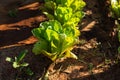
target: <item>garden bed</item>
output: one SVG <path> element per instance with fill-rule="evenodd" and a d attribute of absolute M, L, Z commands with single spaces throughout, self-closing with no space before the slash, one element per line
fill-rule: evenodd
<path fill-rule="evenodd" d="M 46 20 L 45 16 L 42 13 L 39 9 L 39 6 L 43 3 L 32 1 L 34 2 L 18 2 L 20 1 L 14 2 L 15 1 L 8 2 L 0 1 L 0 7 L 1 5 L 0 12 L 0 63 L 0 80 L 15 80 L 16 74 L 19 72 L 13 68 L 11 63 L 5 61 L 6 57 L 13 57 L 18 55 L 22 50 L 26 49 L 30 52 L 25 56 L 25 61 L 29 63 L 29 66 L 34 73 L 32 76 L 21 74 L 17 77 L 22 79 L 19 80 L 37 80 L 40 78 L 42 78 L 46 71 L 49 71 L 49 76 L 47 77 L 51 80 L 118 80 L 120 79 L 119 75 L 120 71 L 119 66 L 120 68 L 119 60 L 116 60 L 117 50 L 119 43 L 118 43 L 116 27 L 114 24 L 114 19 L 110 18 L 108 14 L 109 13 L 108 8 L 108 2 L 103 0 L 83 0 L 86 2 L 86 6 L 84 9 L 86 15 L 82 21 L 80 25 L 81 36 L 80 37 L 81 44 L 75 46 L 73 52 L 78 56 L 78 60 L 70 59 L 58 59 L 55 64 L 49 59 L 46 57 L 42 55 L 37 56 L 32 53 L 33 44 L 38 40 L 32 36 L 31 30 L 34 28 L 39 26 L 39 23 Z M 17 16 L 11 17 L 10 17 L 8 12 L 13 9 L 18 9 Z"/>

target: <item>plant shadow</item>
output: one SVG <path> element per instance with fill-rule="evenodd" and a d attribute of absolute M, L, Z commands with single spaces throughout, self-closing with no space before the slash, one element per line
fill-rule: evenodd
<path fill-rule="evenodd" d="M 70 78 L 70 80 L 109 80 L 107 79 L 112 80 L 119 80 L 120 78 L 119 74 L 120 72 L 120 68 L 119 70 L 120 64 L 120 62 L 117 64 L 112 65 L 109 69 L 104 71 L 104 72 L 93 74 L 87 76 L 75 78 Z M 71 74 L 74 73 L 74 71 L 70 74 L 74 75 L 75 74 Z"/>
<path fill-rule="evenodd" d="M 11 30 L 8 30 L 0 31 L 0 47 L 8 45 L 16 44 L 18 42 L 26 39 L 30 37 L 31 35 L 32 37 L 32 32 L 30 31 L 34 28 L 33 27 L 23 26 L 15 26 L 11 27 L 16 29 Z"/>

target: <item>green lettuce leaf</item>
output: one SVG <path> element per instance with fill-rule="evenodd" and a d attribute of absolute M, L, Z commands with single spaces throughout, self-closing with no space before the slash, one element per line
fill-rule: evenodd
<path fill-rule="evenodd" d="M 72 16 L 73 15 L 72 8 L 66 7 L 64 7 L 58 6 L 56 10 L 55 11 L 55 16 L 57 20 L 63 24 L 69 20 Z"/>
<path fill-rule="evenodd" d="M 48 46 L 48 42 L 44 40 L 41 39 L 41 40 L 35 43 L 33 49 L 32 48 L 33 54 L 34 52 L 37 56 L 37 54 L 41 54 L 43 51 L 43 50 L 47 51 L 49 47 Z"/>
<path fill-rule="evenodd" d="M 120 4 L 119 0 L 110 0 L 111 4 L 110 8 L 112 12 L 112 17 L 116 18 L 120 18 Z"/>
<path fill-rule="evenodd" d="M 79 33 L 78 29 L 75 27 L 69 27 L 71 26 L 64 27 L 60 24 L 61 23 L 55 20 L 51 20 L 49 21 L 43 22 L 41 23 L 39 28 L 32 29 L 34 30 L 32 32 L 34 36 L 38 37 L 38 39 L 39 41 L 34 45 L 33 50 L 34 53 L 37 54 L 43 53 L 44 55 L 48 57 L 52 60 L 54 61 L 55 60 L 58 58 L 64 57 L 67 56 L 65 57 L 70 57 L 74 58 L 72 57 L 77 58 L 72 55 L 71 50 L 72 50 L 74 45 L 76 44 L 78 39 Z"/>
<path fill-rule="evenodd" d="M 82 10 L 85 5 L 86 5 L 84 1 L 82 0 L 74 0 L 74 2 L 72 3 L 70 7 L 75 11 L 73 12 L 79 11 L 77 10 Z"/>

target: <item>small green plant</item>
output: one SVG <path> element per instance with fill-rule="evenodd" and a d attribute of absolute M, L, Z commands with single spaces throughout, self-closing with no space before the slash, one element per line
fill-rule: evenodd
<path fill-rule="evenodd" d="M 9 16 L 15 18 L 13 17 L 17 17 L 18 10 L 16 9 L 12 9 L 14 10 L 9 10 L 8 14 Z"/>
<path fill-rule="evenodd" d="M 16 76 L 16 80 L 18 77 L 18 75 L 19 77 L 21 73 L 24 73 L 30 76 L 34 74 L 30 68 L 28 66 L 29 64 L 23 61 L 24 58 L 28 52 L 28 50 L 24 50 L 21 52 L 20 53 L 17 57 L 14 58 L 6 57 L 6 61 L 11 62 L 13 67 L 13 68 L 17 69 L 18 72 Z"/>
<path fill-rule="evenodd" d="M 18 56 L 13 59 L 14 58 L 7 57 L 6 60 L 7 61 L 12 63 L 13 68 L 26 67 L 30 64 L 27 64 L 29 63 L 23 62 L 22 63 L 23 59 L 27 53 L 29 51 L 25 50 L 21 52 Z"/>

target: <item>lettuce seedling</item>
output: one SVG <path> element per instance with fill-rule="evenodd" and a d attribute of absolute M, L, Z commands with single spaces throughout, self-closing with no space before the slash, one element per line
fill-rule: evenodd
<path fill-rule="evenodd" d="M 110 0 L 111 5 L 110 8 L 112 12 L 110 13 L 112 13 L 112 17 L 116 18 L 120 18 L 120 1 L 118 0 Z"/>
<path fill-rule="evenodd" d="M 72 53 L 71 50 L 72 50 L 74 45 L 78 42 L 78 37 L 80 33 L 79 32 L 77 28 L 76 27 L 72 27 L 68 26 L 64 27 L 61 25 L 61 23 L 56 20 L 49 20 L 51 21 L 46 21 L 41 23 L 39 27 L 40 28 L 36 28 L 32 30 L 33 35 L 38 38 L 38 43 L 37 41 L 35 45 L 34 43 L 33 51 L 32 49 L 33 53 L 35 53 L 37 56 L 37 54 L 41 54 L 41 53 L 48 57 L 49 58 L 53 61 L 54 61 L 59 58 L 65 57 L 69 57 L 77 59 L 77 56 Z"/>
<path fill-rule="evenodd" d="M 27 67 L 29 64 L 25 62 L 23 62 L 24 57 L 25 57 L 28 52 L 28 50 L 23 50 L 18 56 L 13 59 L 13 58 L 8 57 L 7 56 L 6 61 L 14 63 L 13 64 L 13 68 L 16 68 Z"/>
<path fill-rule="evenodd" d="M 28 67 L 29 63 L 24 62 L 24 59 L 26 55 L 28 52 L 28 50 L 24 50 L 20 52 L 18 56 L 14 58 L 8 57 L 6 57 L 6 61 L 11 62 L 14 69 L 15 68 L 17 71 L 15 78 L 17 78 L 14 80 L 19 80 L 17 79 L 21 77 L 18 76 L 26 74 L 30 76 L 32 76 L 34 74 L 30 68 Z"/>

